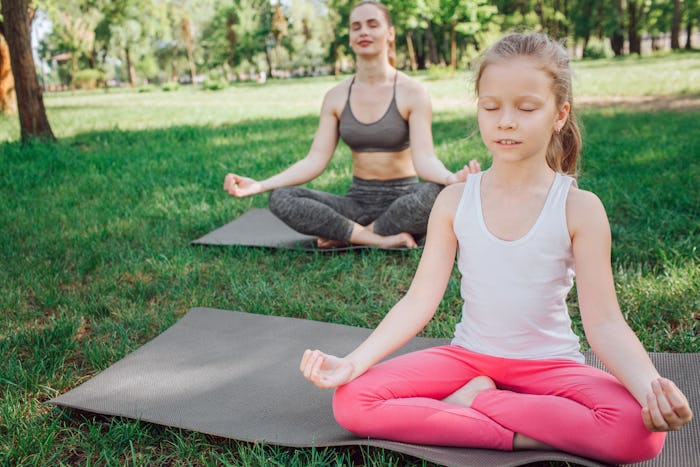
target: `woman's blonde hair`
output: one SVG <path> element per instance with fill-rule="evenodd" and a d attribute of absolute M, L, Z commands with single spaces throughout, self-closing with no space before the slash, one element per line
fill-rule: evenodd
<path fill-rule="evenodd" d="M 540 66 L 552 79 L 552 89 L 558 109 L 567 101 L 570 106 L 569 115 L 561 129 L 553 133 L 547 149 L 546 158 L 549 167 L 558 172 L 575 176 L 577 171 L 577 165 L 582 143 L 581 134 L 574 111 L 572 88 L 572 75 L 568 53 L 562 45 L 541 33 L 512 33 L 505 36 L 483 53 L 475 81 L 475 89 L 477 97 L 479 93 L 479 84 L 484 71 L 490 64 L 518 57 L 527 57 L 537 62 Z"/>
<path fill-rule="evenodd" d="M 354 5 L 350 13 L 359 7 L 365 5 L 372 5 L 376 7 L 383 15 L 386 21 L 389 28 L 393 28 L 394 26 L 391 16 L 387 6 L 380 2 L 375 0 L 363 0 Z M 392 67 L 396 67 L 396 49 L 395 40 L 392 40 L 389 44 L 388 59 L 389 63 Z"/>

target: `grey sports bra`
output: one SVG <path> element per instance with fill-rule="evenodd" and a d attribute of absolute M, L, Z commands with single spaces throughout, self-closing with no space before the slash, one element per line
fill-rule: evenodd
<path fill-rule="evenodd" d="M 352 112 L 350 105 L 350 95 L 355 76 L 350 84 L 346 104 L 340 116 L 338 128 L 341 139 L 350 147 L 353 152 L 398 152 L 410 147 L 409 130 L 409 123 L 402 118 L 396 103 L 396 71 L 392 100 L 385 114 L 375 122 L 367 124 L 358 121 Z"/>

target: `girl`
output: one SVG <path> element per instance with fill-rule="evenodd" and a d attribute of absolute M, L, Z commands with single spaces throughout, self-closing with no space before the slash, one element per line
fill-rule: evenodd
<path fill-rule="evenodd" d="M 449 186 L 440 194 L 431 213 L 425 249 L 410 289 L 362 344 L 344 359 L 307 349 L 299 369 L 319 387 L 337 388 L 332 405 L 337 422 L 358 435 L 427 444 L 502 449 L 557 449 L 611 463 L 632 463 L 656 457 L 662 448 L 667 430 L 678 430 L 693 417 L 685 395 L 670 381 L 659 376 L 643 347 L 624 320 L 617 303 L 610 261 L 610 229 L 602 203 L 594 194 L 578 189 L 573 179 L 580 147 L 580 136 L 573 112 L 568 54 L 560 45 L 541 34 L 508 34 L 486 52 L 477 75 L 478 121 L 482 138 L 494 161 L 486 172 L 468 175 L 466 183 Z M 452 345 L 407 354 L 373 366 L 417 334 L 433 316 L 448 282 L 456 253 L 461 276 L 462 319 L 456 328 Z M 573 283 L 574 268 L 582 320 L 590 347 L 614 376 L 586 365 L 570 322 L 565 299 Z"/>
<path fill-rule="evenodd" d="M 415 235 L 425 235 L 430 210 L 442 186 L 464 180 L 467 173 L 480 170 L 475 160 L 456 173 L 450 173 L 434 154 L 431 130 L 431 105 L 427 90 L 420 84 L 393 67 L 393 49 L 395 33 L 388 10 L 383 4 L 365 0 L 354 7 L 350 15 L 350 45 L 356 56 L 356 75 L 331 89 L 324 98 L 319 127 L 307 156 L 275 176 L 259 181 L 232 173 L 225 176 L 224 189 L 233 196 L 242 197 L 273 190 L 268 204 L 274 214 L 297 231 L 319 237 L 318 246 L 327 247 L 345 243 L 373 245 L 384 247 L 416 247 Z M 346 197 L 292 186 L 309 182 L 321 174 L 333 156 L 339 137 L 352 149 L 353 179 Z M 418 183 L 418 176 L 430 183 Z"/>

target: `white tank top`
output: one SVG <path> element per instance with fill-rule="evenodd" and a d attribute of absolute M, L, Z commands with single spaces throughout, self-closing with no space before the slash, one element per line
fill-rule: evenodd
<path fill-rule="evenodd" d="M 482 172 L 468 177 L 454 220 L 454 230 L 458 240 L 458 266 L 462 276 L 461 294 L 464 301 L 461 320 L 456 327 L 452 343 L 482 354 L 515 359 L 567 359 L 584 362 L 577 335 L 573 332 L 565 298 L 572 287 L 574 276 L 572 246 L 566 222 L 566 201 L 569 188 L 575 181 L 569 176 L 556 173 L 541 213 L 528 233 L 513 242 L 499 239 L 488 230 L 483 217 L 480 190 Z"/>

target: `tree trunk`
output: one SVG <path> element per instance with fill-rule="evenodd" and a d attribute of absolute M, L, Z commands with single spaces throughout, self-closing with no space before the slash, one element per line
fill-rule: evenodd
<path fill-rule="evenodd" d="M 194 46 L 192 30 L 191 26 L 191 22 L 188 18 L 184 18 L 181 24 L 184 40 L 184 44 L 187 55 L 191 82 L 194 86 L 196 75 L 196 69 L 193 52 Z"/>
<path fill-rule="evenodd" d="M 450 32 L 450 65 L 453 75 L 456 71 L 457 53 L 457 47 L 456 32 L 457 22 L 453 21 L 451 25 Z"/>
<path fill-rule="evenodd" d="M 611 46 L 615 56 L 619 56 L 623 55 L 624 41 L 624 37 L 622 32 L 624 23 L 623 19 L 624 15 L 622 3 L 622 0 L 615 0 L 615 10 L 616 14 L 615 19 L 615 24 L 613 27 L 610 38 Z"/>
<path fill-rule="evenodd" d="M 17 105 L 13 74 L 11 66 L 9 48 L 3 35 L 0 33 L 0 112 L 7 114 L 15 114 L 17 111 Z"/>
<path fill-rule="evenodd" d="M 692 20 L 691 18 L 688 18 L 687 26 L 686 31 L 686 40 L 685 49 L 687 50 L 691 50 L 692 48 L 692 40 L 691 42 L 692 34 L 692 29 L 693 25 Z"/>
<path fill-rule="evenodd" d="M 432 25 L 429 21 L 425 33 L 425 40 L 428 51 L 428 59 L 431 65 L 435 65 L 439 64 L 439 56 L 437 47 L 434 36 L 432 32 Z"/>
<path fill-rule="evenodd" d="M 30 34 L 27 5 L 26 0 L 1 0 L 1 10 L 3 17 L 3 26 L 10 52 L 12 70 L 14 77 L 20 123 L 21 139 L 23 143 L 34 137 L 49 139 L 55 139 L 48 121 L 43 101 L 42 90 L 38 82 L 31 49 Z"/>
<path fill-rule="evenodd" d="M 417 71 L 418 67 L 415 50 L 414 48 L 412 36 L 412 31 L 408 30 L 406 33 L 406 38 L 408 53 L 410 61 L 410 67 L 413 72 Z"/>
<path fill-rule="evenodd" d="M 680 43 L 679 38 L 681 27 L 681 0 L 673 0 L 673 5 L 674 9 L 672 25 L 671 30 L 671 49 L 676 50 L 680 49 Z"/>
<path fill-rule="evenodd" d="M 136 88 L 136 78 L 135 69 L 130 55 L 130 51 L 129 47 L 125 47 L 125 55 L 129 84 L 131 88 Z"/>
<path fill-rule="evenodd" d="M 641 38 L 638 31 L 639 11 L 637 8 L 637 2 L 629 0 L 628 3 L 628 34 L 629 50 L 630 54 L 635 53 L 641 56 Z"/>

